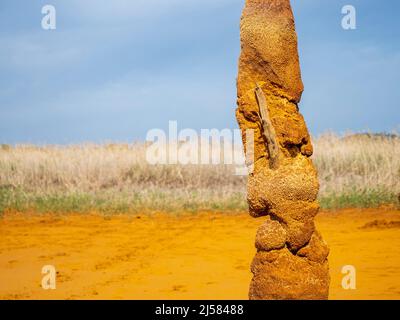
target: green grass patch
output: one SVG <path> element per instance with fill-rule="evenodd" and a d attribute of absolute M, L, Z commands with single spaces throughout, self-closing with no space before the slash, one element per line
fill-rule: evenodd
<path fill-rule="evenodd" d="M 138 191 L 121 191 L 85 193 L 62 193 L 40 194 L 30 193 L 8 186 L 2 186 L 0 190 L 0 215 L 7 211 L 47 213 L 63 214 L 96 212 L 110 215 L 124 213 L 133 214 L 147 212 L 168 212 L 178 214 L 184 212 L 194 213 L 207 211 L 216 212 L 242 212 L 248 210 L 245 194 L 237 192 L 218 194 L 207 191 L 189 191 L 180 189 L 162 190 L 157 189 Z M 351 190 L 341 193 L 329 193 L 318 197 L 322 209 L 361 208 L 373 208 L 385 205 L 393 205 L 399 207 L 399 200 L 397 195 L 386 190 Z"/>
<path fill-rule="evenodd" d="M 64 214 L 69 213 L 86 213 L 94 211 L 108 215 L 123 213 L 139 213 L 151 211 L 177 213 L 184 212 L 195 213 L 205 211 L 247 211 L 247 206 L 246 199 L 242 194 L 234 193 L 222 196 L 215 196 L 211 193 L 206 196 L 195 191 L 191 192 L 180 190 L 171 190 L 167 192 L 158 190 L 139 192 L 126 192 L 80 193 L 59 193 L 39 195 L 33 194 L 10 188 L 2 188 L 0 191 L 0 213 L 7 211 L 46 213 Z"/>
<path fill-rule="evenodd" d="M 399 202 L 398 195 L 395 194 L 386 190 L 362 190 L 364 191 L 356 190 L 351 190 L 341 193 L 335 193 L 333 192 L 326 195 L 320 196 L 319 201 L 322 209 L 332 209 L 355 208 L 374 208 L 379 207 L 383 205 L 392 205 L 399 208 Z"/>

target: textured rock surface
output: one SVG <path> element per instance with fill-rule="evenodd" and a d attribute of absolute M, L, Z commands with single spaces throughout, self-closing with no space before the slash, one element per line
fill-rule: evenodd
<path fill-rule="evenodd" d="M 247 0 L 241 20 L 241 54 L 239 64 L 239 73 L 237 81 L 238 97 L 237 119 L 243 134 L 243 140 L 248 156 L 247 163 L 253 166 L 253 170 L 248 179 L 248 199 L 250 214 L 255 217 L 269 216 L 268 220 L 259 228 L 256 239 L 256 245 L 258 252 L 252 264 L 253 279 L 250 288 L 250 299 L 324 299 L 328 298 L 329 278 L 327 257 L 330 250 L 315 229 L 314 218 L 320 208 L 316 200 L 319 187 L 317 173 L 310 158 L 313 152 L 309 134 L 304 120 L 298 108 L 303 89 L 300 71 L 294 20 L 289 0 Z M 254 130 L 254 143 L 249 146 L 245 135 L 248 129 Z M 278 146 L 277 155 L 272 155 L 271 140 Z M 268 129 L 272 125 L 273 137 Z M 263 119 L 266 113 L 270 119 Z M 268 109 L 262 113 L 263 107 Z"/>
<path fill-rule="evenodd" d="M 266 252 L 272 256 L 264 256 L 262 252 L 257 253 L 253 261 L 252 270 L 254 276 L 251 283 L 249 295 L 251 299 L 312 299 L 314 300 L 327 298 L 329 282 L 327 275 L 328 271 L 328 263 L 318 263 L 292 254 L 287 248 L 271 253 Z"/>
<path fill-rule="evenodd" d="M 287 234 L 285 229 L 281 225 L 278 221 L 276 221 L 269 219 L 258 229 L 256 237 L 256 248 L 262 251 L 268 251 L 280 249 L 284 248 L 286 243 L 287 238 Z"/>

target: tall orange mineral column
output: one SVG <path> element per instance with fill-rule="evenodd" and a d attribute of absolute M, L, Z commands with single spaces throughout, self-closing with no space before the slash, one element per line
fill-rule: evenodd
<path fill-rule="evenodd" d="M 298 107 L 303 89 L 300 70 L 294 19 L 289 0 L 246 0 L 241 22 L 241 52 L 237 84 L 238 96 L 237 120 L 242 131 L 247 154 L 252 155 L 247 159 L 254 167 L 248 178 L 248 199 L 250 214 L 254 217 L 267 216 L 266 220 L 257 232 L 256 239 L 257 252 L 251 267 L 253 275 L 249 295 L 250 299 L 327 299 L 329 288 L 328 255 L 329 249 L 314 226 L 314 218 L 320 208 L 316 200 L 319 188 L 317 173 L 310 158 L 313 152 L 309 134 L 306 125 Z M 245 134 L 248 129 L 254 129 L 254 144 L 248 144 Z"/>

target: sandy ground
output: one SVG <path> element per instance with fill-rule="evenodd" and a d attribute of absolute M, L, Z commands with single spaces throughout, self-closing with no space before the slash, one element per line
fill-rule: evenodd
<path fill-rule="evenodd" d="M 92 215 L 41 216 L 7 215 L 0 221 L 0 299 L 246 299 L 250 278 L 249 265 L 255 252 L 253 242 L 256 229 L 262 220 L 253 219 L 244 214 L 159 215 L 135 217 L 131 216 L 117 216 L 110 218 Z M 384 209 L 370 210 L 346 210 L 338 212 L 321 213 L 317 220 L 318 226 L 331 248 L 330 260 L 331 280 L 330 299 L 400 299 L 400 211 Z M 57 290 L 42 290 L 41 285 L 42 276 L 41 270 L 44 265 L 54 265 L 57 270 Z M 341 286 L 342 275 L 341 268 L 345 265 L 355 265 L 357 272 L 357 290 L 344 290 Z M 376 220 L 369 228 L 359 228 Z"/>

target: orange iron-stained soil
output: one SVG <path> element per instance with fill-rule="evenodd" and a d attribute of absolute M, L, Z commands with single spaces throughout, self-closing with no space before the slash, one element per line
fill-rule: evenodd
<path fill-rule="evenodd" d="M 29 215 L 15 214 L 5 215 L 0 221 L 0 299 L 247 299 L 251 275 L 249 266 L 255 253 L 254 242 L 254 232 L 264 221 L 248 217 L 247 213 L 239 214 L 217 214 L 179 215 L 165 214 L 134 216 L 127 215 L 108 217 L 97 215 Z M 316 220 L 317 226 L 330 247 L 330 299 L 400 299 L 400 211 L 385 209 L 361 209 L 321 213 Z M 41 286 L 43 276 L 41 272 L 44 265 L 54 265 L 57 271 L 55 290 L 44 290 Z M 344 290 L 341 283 L 345 275 L 341 273 L 342 267 L 350 264 L 356 268 L 356 290 Z"/>

